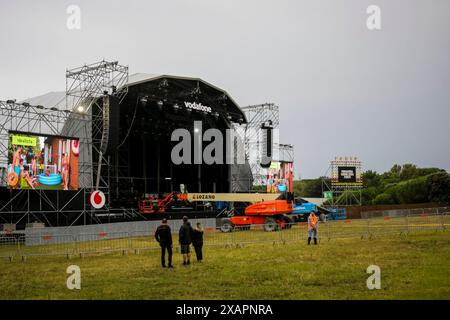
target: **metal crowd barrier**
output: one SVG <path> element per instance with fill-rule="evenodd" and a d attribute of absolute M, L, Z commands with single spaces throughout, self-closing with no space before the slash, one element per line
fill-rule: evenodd
<path fill-rule="evenodd" d="M 77 237 L 76 246 L 76 250 L 80 255 L 96 253 L 113 252 L 121 252 L 126 255 L 131 246 L 131 242 L 130 233 L 126 232 L 102 232 L 95 234 L 82 234 Z"/>
<path fill-rule="evenodd" d="M 158 250 L 159 245 L 150 231 L 134 231 L 132 232 L 102 232 L 94 234 L 66 235 L 52 235 L 43 233 L 35 235 L 23 235 L 0 234 L 0 260 L 12 261 L 16 257 L 24 259 L 31 256 L 65 256 L 69 258 L 74 255 L 81 255 L 114 252 L 125 254 L 129 252 L 139 253 L 145 250 Z M 389 237 L 389 236 L 446 231 L 450 229 L 450 212 L 420 210 L 411 215 L 411 211 L 404 215 L 377 215 L 367 219 L 341 220 L 336 220 L 319 223 L 318 239 L 331 239 Z M 264 231 L 263 225 L 255 225 L 244 227 L 236 227 L 230 232 L 221 232 L 220 229 L 206 228 L 204 232 L 204 246 L 211 247 L 227 247 L 261 243 L 270 244 L 305 241 L 307 237 L 307 228 L 306 221 L 294 224 L 287 225 L 283 228 L 278 227 L 275 231 Z M 176 233 L 173 237 L 174 248 L 178 247 L 178 241 Z"/>
<path fill-rule="evenodd" d="M 18 249 L 21 257 L 30 256 L 40 256 L 63 255 L 71 255 L 75 253 L 75 247 L 76 243 L 71 235 L 22 235 L 19 239 L 19 244 Z"/>
<path fill-rule="evenodd" d="M 17 255 L 19 251 L 19 247 L 18 240 L 17 238 L 11 235 L 1 235 L 0 238 L 0 258 L 1 260 L 6 259 L 12 260 L 13 257 Z"/>
<path fill-rule="evenodd" d="M 131 241 L 130 245 L 132 250 L 137 254 L 141 252 L 141 251 L 150 250 L 154 250 L 159 248 L 159 245 L 154 237 L 155 236 L 147 231 L 134 231 L 131 235 Z"/>

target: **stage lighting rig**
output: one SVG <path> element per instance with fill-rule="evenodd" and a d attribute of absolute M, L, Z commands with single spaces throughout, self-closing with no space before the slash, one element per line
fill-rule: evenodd
<path fill-rule="evenodd" d="M 146 105 L 148 101 L 148 97 L 146 96 L 141 96 L 139 100 L 142 105 Z"/>
<path fill-rule="evenodd" d="M 159 82 L 158 86 L 158 90 L 159 88 L 160 90 L 168 87 L 169 85 L 168 81 L 167 79 L 163 79 L 163 80 Z"/>
<path fill-rule="evenodd" d="M 202 92 L 200 88 L 199 83 L 197 83 L 197 86 L 190 92 L 190 96 L 193 97 L 197 98 L 198 96 L 202 94 Z"/>
<path fill-rule="evenodd" d="M 226 106 L 226 103 L 228 98 L 226 94 L 221 94 L 217 99 L 219 103 L 223 106 Z"/>

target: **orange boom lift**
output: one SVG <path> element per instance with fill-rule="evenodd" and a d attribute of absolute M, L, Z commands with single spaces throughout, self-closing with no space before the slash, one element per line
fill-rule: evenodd
<path fill-rule="evenodd" d="M 235 227 L 242 229 L 250 228 L 251 225 L 262 225 L 265 231 L 274 231 L 280 228 L 282 229 L 291 227 L 292 219 L 286 215 L 292 213 L 293 209 L 293 197 L 291 193 L 285 193 L 287 194 L 282 194 L 281 199 L 257 202 L 246 207 L 243 216 L 234 216 L 230 217 L 222 224 L 221 229 L 223 232 L 232 231 Z"/>
<path fill-rule="evenodd" d="M 280 228 L 282 229 L 291 227 L 292 219 L 287 215 L 292 214 L 294 205 L 294 198 L 292 193 L 273 194 L 231 193 L 228 194 L 224 193 L 178 193 L 172 192 L 162 199 L 155 197 L 139 201 L 139 211 L 143 214 L 162 213 L 166 212 L 167 207 L 175 202 L 184 205 L 193 202 L 214 202 L 218 201 L 251 203 L 244 210 L 244 215 L 234 215 L 223 218 L 220 229 L 224 232 L 231 232 L 234 228 L 243 229 L 250 228 L 251 225 L 262 225 L 265 231 L 274 231 Z"/>

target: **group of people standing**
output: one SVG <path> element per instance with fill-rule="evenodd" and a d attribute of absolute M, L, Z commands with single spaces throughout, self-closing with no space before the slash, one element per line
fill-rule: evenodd
<path fill-rule="evenodd" d="M 195 228 L 193 228 L 185 215 L 183 218 L 183 223 L 179 230 L 179 241 L 183 258 L 183 265 L 190 265 L 190 259 L 191 255 L 190 250 L 191 243 L 195 250 L 197 261 L 201 262 L 203 259 L 202 249 L 203 245 L 203 229 L 200 222 L 197 222 Z M 166 267 L 165 258 L 166 251 L 168 254 L 168 263 L 167 267 L 173 268 L 172 259 L 172 248 L 173 246 L 171 228 L 167 223 L 167 219 L 164 218 L 161 225 L 157 229 L 155 233 L 155 238 L 161 247 L 161 261 L 162 267 Z"/>
<path fill-rule="evenodd" d="M 203 258 L 202 250 L 203 244 L 203 229 L 200 222 L 197 222 L 194 229 L 186 216 L 183 216 L 183 223 L 179 230 L 179 241 L 183 258 L 183 265 L 190 265 L 190 259 L 191 255 L 190 250 L 191 243 L 195 250 L 196 257 L 198 262 L 202 262 Z M 161 261 L 162 267 L 166 268 L 165 257 L 166 251 L 168 254 L 168 263 L 167 267 L 173 268 L 172 261 L 172 248 L 173 246 L 171 229 L 166 220 L 168 219 L 164 218 L 161 225 L 157 229 L 155 233 L 155 238 L 161 247 Z M 307 221 L 308 231 L 308 238 L 307 242 L 309 246 L 312 239 L 317 246 L 317 240 L 319 221 L 313 210 L 308 217 Z"/>

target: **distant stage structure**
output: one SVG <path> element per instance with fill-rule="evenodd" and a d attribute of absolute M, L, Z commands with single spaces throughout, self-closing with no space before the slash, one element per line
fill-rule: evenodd
<path fill-rule="evenodd" d="M 322 185 L 323 197 L 328 199 L 329 202 L 332 207 L 361 205 L 362 190 L 363 186 L 362 165 L 362 161 L 353 156 L 342 156 L 336 157 L 331 162 L 326 174 L 329 178 L 329 182 L 323 180 Z"/>

